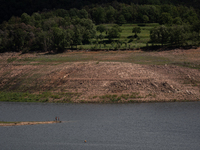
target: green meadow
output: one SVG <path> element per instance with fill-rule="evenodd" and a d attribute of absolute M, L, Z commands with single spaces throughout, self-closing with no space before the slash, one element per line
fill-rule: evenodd
<path fill-rule="evenodd" d="M 103 32 L 102 34 L 104 38 L 102 39 L 98 39 L 96 38 L 92 39 L 91 44 L 85 45 L 78 45 L 77 49 L 104 49 L 108 50 L 121 49 L 135 49 L 147 46 L 147 44 L 150 40 L 150 30 L 155 27 L 159 26 L 159 24 L 157 23 L 149 23 L 145 24 L 124 24 L 119 27 L 123 30 L 122 31 L 119 38 L 115 38 L 111 41 L 108 40 L 108 38 L 106 38 L 106 32 Z M 132 33 L 132 29 L 135 27 L 140 27 L 141 29 L 141 33 L 138 33 L 138 38 L 134 38 L 134 33 Z M 107 28 L 105 29 L 110 29 L 111 27 L 115 25 L 116 24 L 102 24 Z M 99 36 L 101 33 L 97 31 L 96 35 Z"/>

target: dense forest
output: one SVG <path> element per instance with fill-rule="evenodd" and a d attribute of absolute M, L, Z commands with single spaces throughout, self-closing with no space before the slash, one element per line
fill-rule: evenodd
<path fill-rule="evenodd" d="M 200 28 L 200 24 L 198 12 L 192 7 L 183 6 L 187 1 L 181 0 L 172 1 L 176 4 L 181 1 L 182 5 L 172 5 L 170 0 L 163 1 L 157 0 L 124 0 L 122 4 L 116 1 L 109 3 L 109 0 L 101 0 L 97 2 L 83 1 L 74 0 L 73 2 L 66 0 L 50 1 L 52 0 L 34 1 L 31 0 L 27 1 L 17 1 L 13 0 L 9 5 L 9 12 L 3 19 L 5 20 L 0 25 L 0 52 L 11 51 L 21 51 L 25 52 L 32 51 L 50 51 L 61 52 L 68 48 L 77 48 L 77 45 L 91 44 L 92 39 L 100 39 L 107 38 L 110 44 L 114 38 L 119 38 L 122 30 L 120 26 L 127 23 L 131 24 L 138 23 L 143 26 L 148 23 L 159 23 L 161 26 L 153 28 L 150 32 L 150 41 L 147 43 L 157 43 L 171 45 L 184 45 L 192 44 L 198 45 Z M 140 33 L 141 27 L 135 27 L 131 30 L 135 34 L 134 38 L 138 38 L 137 33 Z M 113 24 L 112 28 L 106 28 L 103 24 Z M 3 3 L 1 7 L 5 5 L 4 9 L 6 9 L 8 0 Z M 97 31 L 101 33 L 100 35 L 96 35 Z M 107 36 L 102 36 L 103 31 Z M 0 14 L 5 14 L 8 10 L 4 12 Z M 188 41 L 193 41 L 192 43 L 188 43 Z M 58 8 L 66 8 L 64 9 L 56 9 Z M 125 41 L 117 41 L 122 43 Z"/>
<path fill-rule="evenodd" d="M 61 0 L 1 0 L 0 11 L 0 23 L 3 21 L 8 20 L 10 17 L 15 16 L 21 16 L 21 14 L 25 12 L 30 15 L 34 12 L 56 9 L 66 9 L 68 10 L 72 8 L 83 9 L 81 8 L 90 7 L 96 5 L 108 5 L 114 7 L 116 6 L 119 1 L 119 3 L 130 4 L 137 4 L 142 5 L 146 4 L 146 5 L 150 4 L 150 5 L 171 4 L 178 6 L 176 5 L 181 5 L 189 7 L 191 6 L 198 10 L 200 7 L 200 1 L 198 0 L 189 0 L 191 1 L 185 0 L 114 0 L 116 1 L 110 0 Z"/>

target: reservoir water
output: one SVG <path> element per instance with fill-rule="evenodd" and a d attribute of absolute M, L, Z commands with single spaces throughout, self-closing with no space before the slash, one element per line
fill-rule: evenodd
<path fill-rule="evenodd" d="M 0 121 L 52 121 L 57 115 L 63 123 L 36 125 L 17 126 L 7 127 L 0 127 L 0 150 L 20 150 L 43 149 L 53 150 L 57 149 L 62 150 L 114 150 L 166 150 L 200 150 L 200 102 L 158 103 L 125 104 L 61 104 L 27 103 L 10 103 L 0 102 Z"/>

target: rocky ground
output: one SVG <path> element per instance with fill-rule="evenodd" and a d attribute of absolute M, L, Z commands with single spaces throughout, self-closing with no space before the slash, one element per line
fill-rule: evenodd
<path fill-rule="evenodd" d="M 80 97 L 72 98 L 73 102 L 87 101 L 96 102 L 110 98 L 121 97 L 117 100 L 124 101 L 132 100 L 143 101 L 183 101 L 181 100 L 193 101 L 200 100 L 200 70 L 189 67 L 184 67 L 172 64 L 159 65 L 149 64 L 138 64 L 122 62 L 88 61 L 66 62 L 59 63 L 55 65 L 49 63 L 47 64 L 38 64 L 37 60 L 27 64 L 16 61 L 16 59 L 37 57 L 37 54 L 27 54 L 21 55 L 18 53 L 2 53 L 0 59 L 0 83 L 1 91 L 28 91 L 34 93 L 38 93 L 44 91 L 81 93 Z M 187 58 L 200 63 L 200 58 L 195 56 L 200 56 L 200 49 L 196 49 L 194 50 L 186 50 L 188 51 L 179 50 L 151 53 L 151 55 L 182 57 L 188 56 Z M 128 51 L 126 55 L 130 55 Z M 62 55 L 68 55 L 67 53 Z"/>

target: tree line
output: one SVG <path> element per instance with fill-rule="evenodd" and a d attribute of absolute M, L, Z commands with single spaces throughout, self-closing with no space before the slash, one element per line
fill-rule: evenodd
<path fill-rule="evenodd" d="M 31 17 L 24 12 L 20 18 L 16 17 L 12 17 L 8 22 L 4 22 L 1 26 L 0 35 L 0 47 L 1 51 L 22 51 L 26 52 L 31 51 L 50 51 L 52 50 L 58 52 L 62 52 L 66 48 L 68 48 L 82 44 L 89 43 L 89 40 L 95 36 L 96 32 L 92 20 L 85 18 L 65 18 L 53 16 L 43 20 L 41 15 L 35 12 Z"/>
<path fill-rule="evenodd" d="M 185 46 L 189 45 L 188 43 L 189 41 L 190 45 L 199 45 L 200 43 L 200 35 L 199 37 L 200 31 L 200 22 L 197 22 L 192 25 L 176 25 L 168 26 L 162 25 L 158 27 L 154 28 L 150 31 L 150 39 L 152 40 L 148 41 L 153 44 L 151 45 L 158 44 L 164 45 L 177 46 Z"/>
<path fill-rule="evenodd" d="M 5 20 L 9 20 L 12 15 L 20 17 L 23 12 L 27 12 L 30 16 L 33 12 L 43 11 L 42 10 L 63 9 L 67 9 L 68 10 L 72 8 L 82 9 L 84 7 L 90 7 L 93 5 L 99 5 L 103 6 L 108 5 L 114 7 L 120 3 L 131 4 L 137 4 L 142 5 L 146 4 L 151 5 L 161 5 L 165 4 L 182 5 L 190 7 L 191 6 L 195 8 L 197 10 L 199 10 L 200 6 L 200 1 L 196 0 L 189 0 L 191 1 L 185 0 L 114 0 L 116 1 L 110 0 L 61 0 L 1 0 L 0 11 L 0 23 L 4 21 Z"/>
<path fill-rule="evenodd" d="M 190 8 L 185 6 L 179 5 L 181 6 L 169 5 L 137 5 L 133 4 L 129 5 L 118 3 L 114 6 L 116 7 L 110 6 L 104 6 L 106 7 L 99 6 L 90 8 L 86 8 L 89 14 L 89 17 L 93 20 L 95 24 L 108 23 L 118 23 L 116 24 L 133 23 L 137 22 L 144 23 L 151 23 L 170 24 L 179 24 L 187 23 L 191 24 L 195 21 L 198 20 L 198 15 L 195 10 L 191 7 Z"/>
<path fill-rule="evenodd" d="M 152 30 L 150 35 L 152 43 L 160 43 L 164 44 L 169 42 L 169 38 L 165 40 L 158 39 L 164 35 L 159 33 L 166 29 L 168 37 L 172 31 L 184 28 L 184 33 L 195 35 L 199 32 L 198 25 L 199 21 L 196 11 L 191 7 L 168 5 L 138 5 L 133 4 L 129 5 L 117 2 L 115 6 L 91 6 L 80 10 L 75 8 L 68 10 L 62 9 L 58 9 L 42 12 L 36 12 L 31 15 L 24 13 L 19 17 L 14 16 L 0 24 L 0 52 L 9 51 L 22 51 L 26 52 L 31 51 L 52 51 L 61 52 L 68 48 L 75 48 L 79 45 L 84 44 L 90 44 L 92 39 L 96 37 L 96 31 L 95 24 L 100 25 L 97 29 L 100 33 L 106 31 L 109 41 L 120 36 L 121 29 L 120 26 L 125 23 L 151 23 L 158 22 L 162 25 L 173 26 L 168 29 L 168 27 L 160 26 L 164 28 L 156 28 Z M 105 23 L 113 23 L 118 24 L 109 29 L 102 29 L 101 24 Z M 139 29 L 132 30 L 136 35 Z M 102 34 L 97 38 L 103 38 Z M 188 30 L 185 29 L 186 26 L 188 26 Z M 186 36 L 189 37 L 197 37 L 195 36 Z M 190 26 L 193 26 L 192 30 Z"/>

